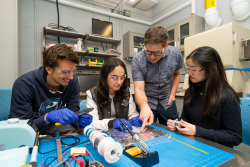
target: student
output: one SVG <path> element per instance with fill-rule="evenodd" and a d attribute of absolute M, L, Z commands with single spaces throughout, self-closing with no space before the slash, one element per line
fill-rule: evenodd
<path fill-rule="evenodd" d="M 127 76 L 127 72 L 125 64 L 118 58 L 108 58 L 105 62 L 101 69 L 100 73 L 100 77 L 98 82 L 96 86 L 86 92 L 87 94 L 87 102 L 86 104 L 87 108 L 94 108 L 94 110 L 89 113 L 93 116 L 93 122 L 90 124 L 97 129 L 101 129 L 106 131 L 110 128 L 117 128 L 123 130 L 125 130 L 121 123 L 116 119 L 120 118 L 130 129 L 132 129 L 131 125 L 137 127 L 141 126 L 142 122 L 139 118 L 139 114 L 136 110 L 135 104 L 133 100 L 132 94 L 131 94 L 127 85 L 128 83 Z"/>
<path fill-rule="evenodd" d="M 187 62 L 186 66 L 189 76 L 189 89 L 185 91 L 183 110 L 181 117 L 183 121 L 181 124 L 182 128 L 174 127 L 174 120 L 168 120 L 167 124 L 170 130 L 176 130 L 176 128 L 183 134 L 188 135 L 192 135 L 210 140 L 230 147 L 240 144 L 242 141 L 242 134 L 241 111 L 239 98 L 233 88 L 228 84 L 224 68 L 220 57 L 217 51 L 213 48 L 205 46 L 196 49 L 186 58 Z"/>
<path fill-rule="evenodd" d="M 142 119 L 143 123 L 141 130 L 147 125 L 157 121 L 157 117 L 160 124 L 167 125 L 167 120 L 179 118 L 175 101 L 175 95 L 180 81 L 181 75 L 180 69 L 181 69 L 183 65 L 183 61 L 181 53 L 179 49 L 173 46 L 169 46 L 168 37 L 168 33 L 166 29 L 162 26 L 154 25 L 149 28 L 146 32 L 144 36 L 144 40 L 145 44 L 144 50 L 141 51 L 134 56 L 132 62 L 132 73 L 134 85 L 135 93 L 135 99 L 140 111 L 140 118 Z"/>
<path fill-rule="evenodd" d="M 40 133 L 45 134 L 54 134 L 54 130 L 58 130 L 62 133 L 72 133 L 78 131 L 78 122 L 83 128 L 92 122 L 92 116 L 87 114 L 78 117 L 76 114 L 79 110 L 80 88 L 78 78 L 74 73 L 75 65 L 79 63 L 79 59 L 76 54 L 71 48 L 64 44 L 56 44 L 43 52 L 43 66 L 42 66 L 35 70 L 27 73 L 19 77 L 15 82 L 13 86 L 12 93 L 10 113 L 9 118 L 32 119 L 37 126 Z M 63 124 L 59 126 L 54 125 L 55 121 Z"/>

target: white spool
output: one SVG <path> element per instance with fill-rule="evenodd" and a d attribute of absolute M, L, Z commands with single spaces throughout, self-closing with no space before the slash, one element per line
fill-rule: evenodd
<path fill-rule="evenodd" d="M 114 163 L 118 161 L 120 158 L 120 157 L 122 154 L 123 150 L 121 144 L 118 143 L 114 141 L 114 139 L 110 137 L 105 137 L 105 138 L 101 140 L 98 146 L 98 153 L 103 156 L 106 161 L 106 162 L 110 163 Z M 118 156 L 119 154 L 120 156 Z"/>
<path fill-rule="evenodd" d="M 123 151 L 123 149 L 120 143 L 116 142 L 115 141 L 113 138 L 107 136 L 107 134 L 99 132 L 99 131 L 91 126 L 87 126 L 84 130 L 84 134 L 92 143 L 94 148 L 97 149 L 99 154 L 103 156 L 107 163 L 114 163 L 118 161 L 122 155 Z"/>

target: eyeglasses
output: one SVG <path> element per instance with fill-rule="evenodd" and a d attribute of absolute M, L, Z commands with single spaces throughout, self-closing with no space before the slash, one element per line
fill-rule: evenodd
<path fill-rule="evenodd" d="M 114 81 L 118 81 L 119 78 L 121 81 L 124 81 L 125 77 L 126 79 L 126 74 L 120 77 L 116 75 L 110 75 L 112 76 L 109 75 L 108 77 L 113 79 Z"/>
<path fill-rule="evenodd" d="M 162 56 L 162 55 L 164 52 L 165 48 L 161 48 L 163 49 L 160 51 L 150 51 L 146 49 L 148 48 L 144 47 L 144 50 L 147 56 L 149 56 L 153 54 L 156 56 Z"/>
<path fill-rule="evenodd" d="M 188 72 L 190 69 L 192 73 L 200 72 L 204 70 L 205 69 L 201 69 L 198 67 L 190 67 L 186 64 L 184 67 L 187 72 Z M 200 70 L 199 71 L 199 69 L 200 69 Z"/>
<path fill-rule="evenodd" d="M 76 70 L 71 71 L 63 70 L 58 69 L 57 71 L 60 73 L 62 73 L 64 75 L 71 75 L 72 74 L 73 75 L 75 71 Z"/>

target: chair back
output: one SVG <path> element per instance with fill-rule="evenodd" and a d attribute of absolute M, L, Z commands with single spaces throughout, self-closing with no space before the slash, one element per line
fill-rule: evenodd
<path fill-rule="evenodd" d="M 7 120 L 10 113 L 11 98 L 12 92 L 12 88 L 0 88 L 0 121 L 5 120 Z"/>
<path fill-rule="evenodd" d="M 250 147 L 250 98 L 240 98 L 241 115 L 242 121 L 242 129 L 243 139 L 243 143 L 249 145 Z"/>
<path fill-rule="evenodd" d="M 85 108 L 86 110 L 86 100 L 84 100 L 80 102 L 80 111 L 84 110 Z"/>

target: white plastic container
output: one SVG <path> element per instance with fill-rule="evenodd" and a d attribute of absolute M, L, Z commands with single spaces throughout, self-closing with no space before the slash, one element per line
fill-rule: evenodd
<path fill-rule="evenodd" d="M 82 51 L 82 49 L 83 39 L 81 38 L 77 38 L 77 51 Z"/>

